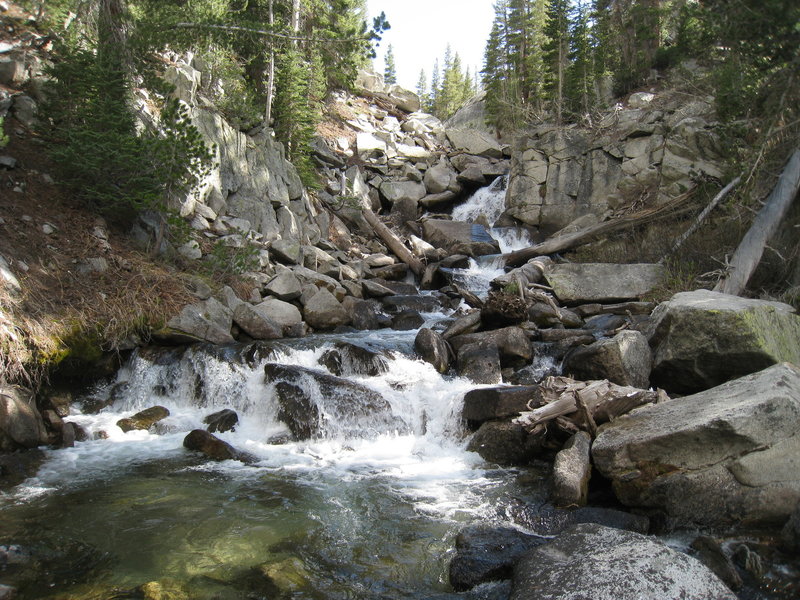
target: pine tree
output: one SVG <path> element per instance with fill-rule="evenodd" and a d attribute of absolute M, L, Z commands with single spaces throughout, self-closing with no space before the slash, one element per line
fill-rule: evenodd
<path fill-rule="evenodd" d="M 416 92 L 420 100 L 421 106 L 424 111 L 429 103 L 429 97 L 427 85 L 428 86 L 427 77 L 423 68 L 420 71 L 419 77 L 416 88 Z"/>
<path fill-rule="evenodd" d="M 594 46 L 590 24 L 590 9 L 588 3 L 579 1 L 572 14 L 572 20 L 570 32 L 570 64 L 566 73 L 565 84 L 567 103 L 566 108 L 574 115 L 588 115 L 593 105 L 598 102 L 595 92 L 596 74 L 594 62 Z"/>
<path fill-rule="evenodd" d="M 549 100 L 554 111 L 556 122 L 561 124 L 566 101 L 564 97 L 566 75 L 569 65 L 570 43 L 570 0 L 550 0 L 547 8 L 545 33 L 547 37 L 547 43 L 545 48 L 548 73 L 548 79 L 547 88 Z"/>
<path fill-rule="evenodd" d="M 397 82 L 395 61 L 392 44 L 389 44 L 384 59 L 385 60 L 384 81 L 387 84 L 396 84 Z"/>
<path fill-rule="evenodd" d="M 426 108 L 427 112 L 435 115 L 435 109 L 438 101 L 437 99 L 440 92 L 440 76 L 439 63 L 438 58 L 435 59 L 431 77 L 431 84 L 428 104 Z"/>

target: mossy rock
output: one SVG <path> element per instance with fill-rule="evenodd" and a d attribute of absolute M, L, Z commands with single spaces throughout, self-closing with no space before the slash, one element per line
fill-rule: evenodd
<path fill-rule="evenodd" d="M 162 406 L 155 406 L 144 410 L 130 417 L 121 419 L 116 424 L 125 432 L 136 430 L 147 430 L 156 423 L 164 419 L 170 415 L 169 410 Z"/>
<path fill-rule="evenodd" d="M 654 355 L 651 383 L 672 392 L 687 394 L 709 389 L 722 383 L 766 368 L 780 362 L 800 363 L 800 320 L 791 306 L 782 303 L 742 298 L 704 290 L 676 294 L 670 301 L 661 304 L 654 312 L 648 335 Z"/>

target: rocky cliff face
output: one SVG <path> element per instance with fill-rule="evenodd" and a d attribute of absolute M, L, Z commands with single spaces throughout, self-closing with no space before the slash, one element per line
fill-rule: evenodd
<path fill-rule="evenodd" d="M 546 233 L 561 229 L 577 218 L 589 215 L 598 220 L 606 213 L 642 201 L 662 203 L 683 194 L 704 178 L 720 178 L 722 170 L 722 154 L 718 135 L 715 131 L 713 98 L 703 97 L 687 101 L 685 95 L 667 92 L 654 93 L 638 92 L 605 114 L 599 122 L 591 127 L 542 125 L 517 137 L 513 144 L 507 204 L 509 215 Z"/>

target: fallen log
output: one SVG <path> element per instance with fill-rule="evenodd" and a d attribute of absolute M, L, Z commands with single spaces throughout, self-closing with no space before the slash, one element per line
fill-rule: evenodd
<path fill-rule="evenodd" d="M 727 273 L 715 286 L 714 291 L 735 295 L 740 295 L 761 260 L 765 246 L 776 231 L 800 189 L 800 150 L 796 150 L 782 172 L 776 185 L 731 258 Z"/>
<path fill-rule="evenodd" d="M 577 247 L 590 242 L 599 236 L 630 227 L 638 226 L 666 216 L 675 217 L 674 210 L 693 194 L 693 189 L 662 205 L 642 211 L 593 225 L 575 232 L 554 237 L 533 246 L 502 255 L 505 265 L 514 267 L 522 265 L 531 259 L 541 255 L 548 255 Z"/>
<path fill-rule="evenodd" d="M 595 435 L 597 425 L 607 422 L 645 404 L 660 402 L 669 399 L 663 390 L 647 390 L 617 385 L 605 380 L 583 382 L 560 376 L 552 376 L 545 379 L 540 386 L 541 399 L 546 403 L 523 413 L 513 421 L 529 430 L 549 421 L 575 414 L 570 420 Z"/>
<path fill-rule="evenodd" d="M 363 214 L 366 220 L 380 238 L 385 242 L 392 252 L 414 272 L 418 277 L 422 276 L 424 269 L 422 262 L 417 258 L 389 228 L 384 225 L 373 211 L 367 208 L 363 208 Z"/>

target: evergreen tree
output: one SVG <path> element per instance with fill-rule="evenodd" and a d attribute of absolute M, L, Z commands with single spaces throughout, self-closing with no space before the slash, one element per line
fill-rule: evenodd
<path fill-rule="evenodd" d="M 545 48 L 548 73 L 548 80 L 547 87 L 549 100 L 555 115 L 556 122 L 561 124 L 565 105 L 565 83 L 570 56 L 570 0 L 550 0 L 547 10 L 547 19 L 545 31 L 547 42 Z"/>
<path fill-rule="evenodd" d="M 425 110 L 433 115 L 435 112 L 438 100 L 437 99 L 440 92 L 440 76 L 439 63 L 438 58 L 435 59 L 431 77 L 431 84 L 428 105 Z"/>
<path fill-rule="evenodd" d="M 566 109 L 573 115 L 587 116 L 598 100 L 595 92 L 596 72 L 594 61 L 594 45 L 590 23 L 590 8 L 586 2 L 578 2 L 574 9 L 570 31 L 570 45 L 569 66 L 566 73 L 565 84 Z"/>
<path fill-rule="evenodd" d="M 397 82 L 395 60 L 391 43 L 387 48 L 387 50 L 384 59 L 385 60 L 384 81 L 387 84 L 396 84 Z"/>
<path fill-rule="evenodd" d="M 429 97 L 427 85 L 427 77 L 423 68 L 420 71 L 419 77 L 416 88 L 416 92 L 420 100 L 421 106 L 426 111 L 429 103 Z"/>

